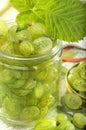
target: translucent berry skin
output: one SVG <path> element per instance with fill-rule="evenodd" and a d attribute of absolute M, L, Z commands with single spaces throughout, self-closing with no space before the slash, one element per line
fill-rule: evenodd
<path fill-rule="evenodd" d="M 68 93 L 64 95 L 64 102 L 67 107 L 73 110 L 76 110 L 80 108 L 82 104 L 82 100 L 78 95 L 74 94 L 73 94 Z"/>
<path fill-rule="evenodd" d="M 64 121 L 68 120 L 68 118 L 66 114 L 62 113 L 58 113 L 57 118 L 56 116 L 56 120 L 57 124 L 62 123 L 60 122 Z"/>
<path fill-rule="evenodd" d="M 55 130 L 56 126 L 56 124 L 55 120 L 51 119 L 44 119 L 40 121 L 36 124 L 34 129 L 37 130 Z"/>
<path fill-rule="evenodd" d="M 35 119 L 39 117 L 40 111 L 38 107 L 34 106 L 28 106 L 30 107 L 25 107 L 22 112 L 21 114 L 21 118 L 25 120 L 29 120 L 30 121 Z"/>
<path fill-rule="evenodd" d="M 36 54 L 44 54 L 51 50 L 52 48 L 52 40 L 49 38 L 45 37 L 42 37 L 35 39 L 32 43 L 35 49 L 34 52 Z"/>
<path fill-rule="evenodd" d="M 46 34 L 46 30 L 45 26 L 41 23 L 31 23 L 31 24 L 28 29 L 31 35 L 33 40 Z"/>
<path fill-rule="evenodd" d="M 41 98 L 42 97 L 44 93 L 44 89 L 42 83 L 38 82 L 36 85 L 36 87 L 34 89 L 34 93 L 36 97 L 37 98 Z"/>
<path fill-rule="evenodd" d="M 86 80 L 79 78 L 80 79 L 76 79 L 73 83 L 73 88 L 77 91 L 82 92 L 86 92 Z"/>
<path fill-rule="evenodd" d="M 56 130 L 75 130 L 75 128 L 73 124 L 69 121 L 64 121 L 62 122 L 58 125 Z"/>
<path fill-rule="evenodd" d="M 80 129 L 85 128 L 86 124 L 86 116 L 81 113 L 75 113 L 72 120 L 74 124 L 77 128 L 82 128 Z"/>
<path fill-rule="evenodd" d="M 3 103 L 2 104 L 4 112 L 4 113 L 8 113 L 8 118 L 14 119 L 18 119 L 20 114 L 21 109 L 20 102 L 15 98 L 13 98 L 5 97 Z"/>
<path fill-rule="evenodd" d="M 23 30 L 16 32 L 16 42 L 18 43 L 22 41 L 27 40 L 31 42 L 32 40 L 32 38 L 28 30 Z"/>
<path fill-rule="evenodd" d="M 33 46 L 29 41 L 25 40 L 26 41 L 21 42 L 19 46 L 19 50 L 22 55 L 26 56 L 31 55 L 34 51 L 34 47 Z"/>

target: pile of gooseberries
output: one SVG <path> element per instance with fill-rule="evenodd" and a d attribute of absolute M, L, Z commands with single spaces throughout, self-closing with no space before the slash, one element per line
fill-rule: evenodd
<path fill-rule="evenodd" d="M 81 62 L 79 65 L 77 65 L 70 69 L 70 71 L 68 72 L 68 76 L 67 79 L 68 77 L 68 82 L 70 86 L 71 89 L 78 94 L 82 96 L 80 97 L 83 97 L 86 101 L 86 61 Z"/>
<path fill-rule="evenodd" d="M 34 128 L 34 130 L 72 130 L 81 129 L 85 129 L 86 127 L 86 113 L 85 113 L 78 111 L 80 108 L 82 104 L 82 101 L 80 97 L 74 94 L 66 93 L 62 98 L 62 99 L 64 103 L 64 104 L 62 102 L 62 108 L 63 106 L 64 105 L 68 108 L 66 108 L 68 112 L 69 110 L 72 111 L 73 114 L 71 115 L 67 114 L 67 112 L 66 111 L 62 111 L 60 110 L 55 117 L 49 118 L 47 117 L 37 122 Z"/>
<path fill-rule="evenodd" d="M 19 29 L 18 25 L 13 24 L 13 25 L 10 26 L 12 27 L 8 27 L 7 23 L 5 21 L 1 20 L 0 21 L 0 50 L 4 51 L 2 52 L 7 52 L 8 54 L 11 53 L 19 55 L 26 56 L 41 54 L 44 54 L 51 50 L 53 46 L 53 42 L 52 39 L 47 36 L 47 32 L 45 27 L 44 24 L 40 23 L 31 23 L 29 26 L 29 23 L 27 28 Z"/>

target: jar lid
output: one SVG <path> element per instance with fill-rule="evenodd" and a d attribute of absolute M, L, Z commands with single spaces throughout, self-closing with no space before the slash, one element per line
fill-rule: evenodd
<path fill-rule="evenodd" d="M 63 61 L 72 62 L 80 62 L 86 60 L 86 50 L 85 49 L 81 49 L 73 46 L 68 46 L 63 49 L 63 54 L 62 59 Z"/>

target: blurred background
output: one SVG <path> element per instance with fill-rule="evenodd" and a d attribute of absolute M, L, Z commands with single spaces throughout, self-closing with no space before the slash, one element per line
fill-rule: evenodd
<path fill-rule="evenodd" d="M 8 20 L 11 19 L 15 19 L 15 18 L 18 13 L 16 9 L 15 11 L 15 9 L 11 7 L 10 2 L 10 0 L 0 0 L 0 19 Z"/>

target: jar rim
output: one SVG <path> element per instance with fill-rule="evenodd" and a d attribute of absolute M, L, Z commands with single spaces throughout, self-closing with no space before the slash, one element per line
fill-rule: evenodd
<path fill-rule="evenodd" d="M 50 60 L 54 61 L 58 61 L 61 57 L 62 53 L 62 49 L 61 44 L 57 44 L 53 49 L 45 54 L 40 55 L 32 57 L 16 57 L 4 54 L 5 53 L 0 52 L 0 64 L 8 67 L 9 68 L 21 69 L 25 70 L 29 69 L 27 67 L 35 68 L 33 67 L 35 66 L 42 63 L 46 62 Z"/>

